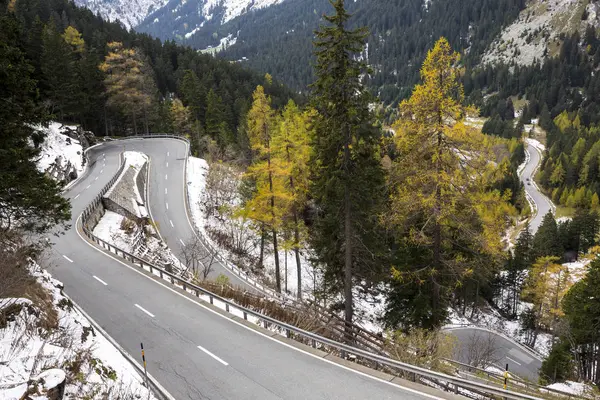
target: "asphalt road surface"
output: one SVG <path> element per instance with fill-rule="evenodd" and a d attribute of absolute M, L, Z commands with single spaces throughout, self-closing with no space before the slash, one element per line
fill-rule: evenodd
<path fill-rule="evenodd" d="M 534 182 L 534 175 L 538 166 L 541 162 L 542 156 L 539 150 L 530 144 L 526 142 L 526 150 L 529 155 L 529 160 L 521 174 L 521 180 L 523 183 L 526 191 L 537 206 L 537 214 L 530 220 L 530 230 L 533 235 L 540 226 L 544 216 L 552 209 L 550 200 L 544 194 L 539 191 L 538 187 Z"/>
<path fill-rule="evenodd" d="M 495 333 L 481 328 L 464 327 L 446 330 L 457 338 L 459 343 L 457 353 L 455 357 L 456 360 L 467 364 L 471 362 L 469 355 L 476 351 L 480 353 L 489 345 L 493 349 L 489 358 L 503 371 L 507 363 L 509 367 L 509 371 L 521 377 L 537 383 L 538 379 L 538 372 L 541 367 L 541 361 L 538 356 L 513 341 Z M 474 343 L 478 344 L 479 349 L 474 349 L 475 345 Z"/>
<path fill-rule="evenodd" d="M 184 204 L 184 166 L 187 149 L 183 142 L 171 139 L 137 139 L 109 143 L 93 148 L 89 153 L 91 161 L 87 173 L 64 194 L 72 203 L 73 227 L 63 235 L 53 239 L 54 244 L 50 258 L 52 274 L 64 283 L 66 292 L 131 355 L 138 356 L 140 342 L 144 343 L 149 372 L 177 399 L 423 399 L 436 397 L 366 376 L 282 343 L 234 321 L 192 300 L 98 250 L 80 237 L 75 228 L 76 220 L 84 209 L 116 172 L 119 166 L 119 153 L 125 150 L 141 151 L 150 157 L 150 209 L 166 242 L 175 249 L 193 233 L 188 221 Z"/>

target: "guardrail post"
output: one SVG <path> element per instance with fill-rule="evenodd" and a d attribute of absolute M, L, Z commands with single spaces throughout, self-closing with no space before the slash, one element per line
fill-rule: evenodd
<path fill-rule="evenodd" d="M 210 304 L 214 304 L 213 301 L 213 297 L 211 296 L 209 296 L 210 302 Z"/>
<path fill-rule="evenodd" d="M 226 303 L 226 311 L 229 312 L 230 310 L 229 305 L 230 304 Z"/>
<path fill-rule="evenodd" d="M 247 317 L 247 313 L 245 310 L 243 313 L 244 320 L 245 320 L 249 319 Z"/>

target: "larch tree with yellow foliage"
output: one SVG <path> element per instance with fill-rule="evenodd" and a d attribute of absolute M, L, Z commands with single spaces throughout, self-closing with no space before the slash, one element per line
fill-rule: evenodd
<path fill-rule="evenodd" d="M 395 327 L 417 326 L 431 328 L 441 325 L 446 320 L 448 307 L 454 302 L 465 302 L 469 296 L 476 302 L 479 287 L 491 280 L 502 249 L 500 239 L 507 222 L 506 216 L 510 208 L 498 191 L 490 189 L 493 182 L 501 176 L 492 154 L 490 146 L 484 135 L 465 124 L 465 117 L 478 113 L 475 108 L 464 106 L 463 86 L 459 83 L 459 54 L 453 52 L 447 40 L 442 37 L 428 53 L 421 70 L 422 84 L 416 86 L 410 99 L 401 102 L 399 120 L 395 123 L 397 155 L 389 174 L 391 212 L 383 218 L 394 233 L 398 247 L 393 269 L 393 281 L 386 318 Z"/>
<path fill-rule="evenodd" d="M 248 168 L 247 176 L 255 182 L 256 189 L 251 199 L 247 201 L 244 208 L 245 216 L 255 221 L 260 228 L 263 239 L 265 230 L 270 230 L 272 236 L 273 250 L 275 262 L 276 291 L 281 292 L 281 273 L 279 256 L 278 233 L 282 226 L 283 218 L 288 209 L 291 198 L 285 186 L 289 175 L 289 164 L 282 159 L 274 156 L 272 143 L 277 127 L 277 119 L 275 113 L 271 107 L 271 98 L 266 95 L 262 86 L 258 86 L 254 92 L 252 106 L 248 113 L 248 127 L 247 132 L 251 147 L 255 155 L 253 164 Z"/>
<path fill-rule="evenodd" d="M 558 263 L 559 257 L 553 256 L 545 256 L 537 259 L 531 269 L 525 284 L 522 294 L 523 299 L 533 305 L 529 314 L 532 319 L 531 324 L 533 331 L 529 338 L 529 342 L 532 347 L 534 346 L 539 333 L 543 330 L 552 330 L 553 334 L 559 320 L 564 314 L 561 306 L 562 300 L 568 290 L 572 285 L 568 267 Z"/>
<path fill-rule="evenodd" d="M 143 55 L 139 50 L 126 48 L 119 42 L 108 43 L 109 53 L 105 56 L 105 60 L 99 67 L 105 74 L 104 82 L 108 98 L 107 105 L 112 108 L 130 115 L 133 123 L 134 133 L 138 134 L 137 120 L 141 115 L 144 120 L 146 133 L 148 133 L 148 111 L 152 104 L 157 91 L 155 83 Z"/>
<path fill-rule="evenodd" d="M 309 176 L 310 176 L 309 163 L 311 152 L 310 142 L 311 138 L 311 120 L 314 114 L 310 111 L 302 112 L 291 99 L 286 106 L 279 121 L 279 126 L 273 138 L 273 156 L 282 161 L 286 166 L 285 186 L 290 200 L 285 226 L 286 230 L 291 232 L 291 240 L 285 245 L 294 251 L 296 263 L 297 277 L 297 297 L 302 298 L 301 269 L 300 249 L 304 247 L 306 240 L 306 228 L 300 214 L 305 207 L 310 183 Z"/>

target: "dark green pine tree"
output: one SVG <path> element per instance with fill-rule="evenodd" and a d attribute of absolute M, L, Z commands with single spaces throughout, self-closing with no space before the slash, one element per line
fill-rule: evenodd
<path fill-rule="evenodd" d="M 191 70 L 186 70 L 179 86 L 179 90 L 181 94 L 183 102 L 190 110 L 193 117 L 199 121 L 204 121 L 205 117 L 207 96 L 206 90 L 195 72 Z"/>
<path fill-rule="evenodd" d="M 42 45 L 41 66 L 43 74 L 42 88 L 47 102 L 49 112 L 61 120 L 69 117 L 77 111 L 78 106 L 76 78 L 77 74 L 74 54 L 72 49 L 61 36 L 61 33 L 57 31 L 54 21 L 50 19 L 50 22 L 44 27 L 42 35 Z"/>
<path fill-rule="evenodd" d="M 505 283 L 510 294 L 507 311 L 511 317 L 516 317 L 517 313 L 517 307 L 526 273 L 526 271 L 530 268 L 534 261 L 532 256 L 533 242 L 534 238 L 530 231 L 529 223 L 527 223 L 519 236 L 515 245 L 514 254 L 506 265 L 507 273 Z"/>
<path fill-rule="evenodd" d="M 25 51 L 22 47 L 22 34 L 19 23 L 12 13 L 0 16 L 0 231 L 7 231 L 16 226 L 32 232 L 43 233 L 57 224 L 65 224 L 70 218 L 70 203 L 60 196 L 60 188 L 57 183 L 37 170 L 35 160 L 40 154 L 38 146 L 43 138 L 32 129 L 31 125 L 43 122 L 44 115 L 36 105 L 37 94 L 35 81 L 30 78 L 33 69 L 24 56 Z"/>
<path fill-rule="evenodd" d="M 533 255 L 533 261 L 538 258 L 544 256 L 555 256 L 562 257 L 562 249 L 560 239 L 558 235 L 558 228 L 552 212 L 550 210 L 544 217 L 542 223 L 539 227 L 533 239 L 533 247 L 532 251 Z"/>
<path fill-rule="evenodd" d="M 217 140 L 220 146 L 224 147 L 234 142 L 233 137 L 225 119 L 226 115 L 225 108 L 221 97 L 212 89 L 207 93 L 206 106 L 205 133 L 213 139 Z"/>
<path fill-rule="evenodd" d="M 587 274 L 584 279 L 576 283 L 565 296 L 562 303 L 564 313 L 569 326 L 570 341 L 576 346 L 573 350 L 577 352 L 579 379 L 593 381 L 596 385 L 600 384 L 600 361 L 599 357 L 600 339 L 600 260 L 596 259 L 591 263 Z"/>
<path fill-rule="evenodd" d="M 353 285 L 360 280 L 368 281 L 381 267 L 378 250 L 377 217 L 383 193 L 384 181 L 377 150 L 382 131 L 375 126 L 373 114 L 369 110 L 370 96 L 360 81 L 360 76 L 366 69 L 366 65 L 357 57 L 363 49 L 367 32 L 364 28 L 350 30 L 346 27 L 350 16 L 346 11 L 343 0 L 331 0 L 335 15 L 324 16 L 326 23 L 315 32 L 316 81 L 312 86 L 312 104 L 319 114 L 315 121 L 314 154 L 311 164 L 313 171 L 313 183 L 311 190 L 318 211 L 312 229 L 311 241 L 318 260 L 324 271 L 326 287 L 336 295 L 343 294 L 345 319 L 350 324 L 353 318 Z"/>

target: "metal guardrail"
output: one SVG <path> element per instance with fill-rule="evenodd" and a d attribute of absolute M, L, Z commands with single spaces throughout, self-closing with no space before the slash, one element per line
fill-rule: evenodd
<path fill-rule="evenodd" d="M 243 281 L 250 287 L 261 293 L 277 300 L 284 305 L 289 306 L 317 308 L 325 319 L 334 320 L 339 324 L 343 324 L 345 329 L 346 324 L 342 318 L 323 307 L 319 305 L 315 298 L 304 298 L 302 301 L 286 293 L 280 293 L 265 285 L 260 283 L 253 279 L 243 270 L 231 262 L 225 257 L 221 255 L 222 252 L 215 248 L 207 238 L 205 237 L 193 218 L 190 219 L 194 233 L 208 251 L 227 270 Z M 364 347 L 373 351 L 378 351 L 383 354 L 382 348 L 385 344 L 383 338 L 368 330 L 358 325 L 353 323 L 351 327 L 353 331 L 352 335 L 354 339 L 359 340 Z M 164 133 L 154 133 L 154 134 L 125 137 L 121 139 L 166 138 L 181 140 L 187 143 L 189 150 L 190 141 L 183 136 Z M 187 181 L 185 186 L 185 204 L 187 208 L 188 215 L 191 215 L 188 192 Z M 372 346 L 379 345 L 379 349 Z"/>
<path fill-rule="evenodd" d="M 116 180 L 124 168 L 123 162 L 118 172 L 101 191 L 99 195 L 86 207 L 82 214 L 81 226 L 76 226 L 92 241 L 104 249 L 119 256 L 133 265 L 165 280 L 189 294 L 193 294 L 197 297 L 203 295 L 208 296 L 211 304 L 215 299 L 225 304 L 227 310 L 236 309 L 242 312 L 245 320 L 250 316 L 255 318 L 267 328 L 275 327 L 288 338 L 300 339 L 301 342 L 310 343 L 313 347 L 355 356 L 378 368 L 384 367 L 391 371 L 404 376 L 411 377 L 413 381 L 432 380 L 443 387 L 458 393 L 460 389 L 507 399 L 517 399 L 538 400 L 535 396 L 518 393 L 488 385 L 470 381 L 401 362 L 396 360 L 332 340 L 279 321 L 260 313 L 238 305 L 161 268 L 151 264 L 97 237 L 85 227 L 85 221 L 99 205 L 101 198 Z M 157 136 L 172 137 L 165 135 L 155 135 Z"/>

